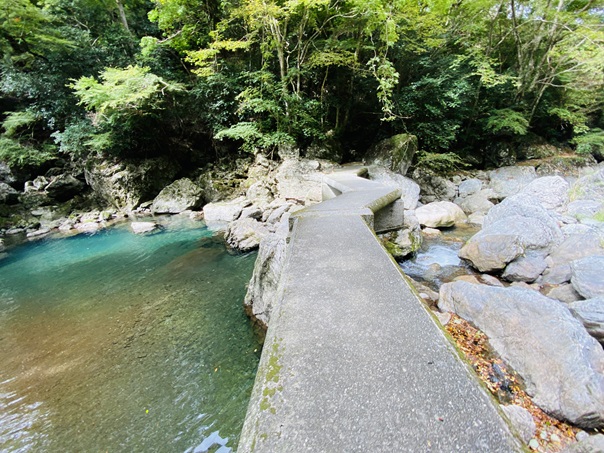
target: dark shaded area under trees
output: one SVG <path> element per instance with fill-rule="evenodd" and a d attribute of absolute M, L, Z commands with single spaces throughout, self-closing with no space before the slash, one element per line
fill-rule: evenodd
<path fill-rule="evenodd" d="M 84 161 L 88 156 L 149 157 L 167 154 L 189 168 L 222 158 L 230 159 L 245 153 L 271 153 L 284 144 L 301 148 L 303 154 L 357 160 L 373 142 L 403 131 L 417 135 L 423 157 L 457 155 L 477 168 L 505 164 L 502 154 L 513 157 L 525 144 L 548 142 L 569 147 L 579 155 L 604 157 L 604 122 L 602 118 L 604 75 L 603 1 L 571 0 L 455 0 L 410 1 L 406 0 L 246 0 L 232 1 L 164 0 L 156 2 L 141 0 L 5 0 L 0 15 L 0 122 L 0 159 L 15 168 L 34 169 L 59 159 Z"/>

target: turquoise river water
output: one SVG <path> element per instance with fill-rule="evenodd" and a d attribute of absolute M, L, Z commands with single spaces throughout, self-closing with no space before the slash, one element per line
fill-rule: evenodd
<path fill-rule="evenodd" d="M 261 348 L 241 305 L 256 255 L 229 256 L 223 244 L 197 222 L 166 220 L 165 231 L 151 236 L 136 236 L 124 224 L 93 235 L 45 240 L 16 247 L 0 263 L 0 452 L 227 452 L 235 450 L 255 376 Z"/>

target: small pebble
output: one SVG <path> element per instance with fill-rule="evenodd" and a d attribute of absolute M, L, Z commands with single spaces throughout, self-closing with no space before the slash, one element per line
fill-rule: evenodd
<path fill-rule="evenodd" d="M 546 432 L 545 431 L 541 431 L 540 436 L 541 439 L 543 440 L 547 440 L 548 438 L 548 436 Z"/>
<path fill-rule="evenodd" d="M 532 438 L 534 439 L 531 439 L 528 445 L 529 445 L 529 448 L 533 449 L 531 450 L 536 450 L 539 448 L 539 444 L 537 440 L 537 439 Z"/>
<path fill-rule="evenodd" d="M 553 442 L 559 442 L 561 441 L 560 437 L 556 434 L 555 433 L 550 436 L 550 440 Z"/>

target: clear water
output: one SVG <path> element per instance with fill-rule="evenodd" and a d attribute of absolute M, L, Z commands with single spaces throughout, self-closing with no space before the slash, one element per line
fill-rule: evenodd
<path fill-rule="evenodd" d="M 415 256 L 399 263 L 404 272 L 415 280 L 425 283 L 437 291 L 442 284 L 452 280 L 457 276 L 475 273 L 468 263 L 460 259 L 458 254 L 463 245 L 478 229 L 470 227 L 459 227 L 446 230 L 442 236 L 429 238 L 425 238 L 422 246 Z"/>
<path fill-rule="evenodd" d="M 14 248 L 0 263 L 0 451 L 7 452 L 134 452 L 230 451 L 236 448 L 260 354 L 260 346 L 242 307 L 242 301 L 256 255 L 231 256 L 206 227 L 168 223 L 164 232 L 150 236 L 133 235 L 126 224 L 94 235 L 42 241 Z"/>

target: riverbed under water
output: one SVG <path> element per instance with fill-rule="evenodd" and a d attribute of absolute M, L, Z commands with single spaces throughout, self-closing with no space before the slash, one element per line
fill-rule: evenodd
<path fill-rule="evenodd" d="M 8 256 L 0 261 L 0 451 L 14 452 L 39 451 L 53 452 L 118 451 L 158 452 L 211 451 L 229 452 L 236 447 L 260 355 L 260 344 L 241 306 L 256 254 L 232 256 L 210 231 L 190 222 L 170 220 L 160 234 L 137 237 L 125 224 L 93 235 L 41 241 L 12 248 Z"/>

